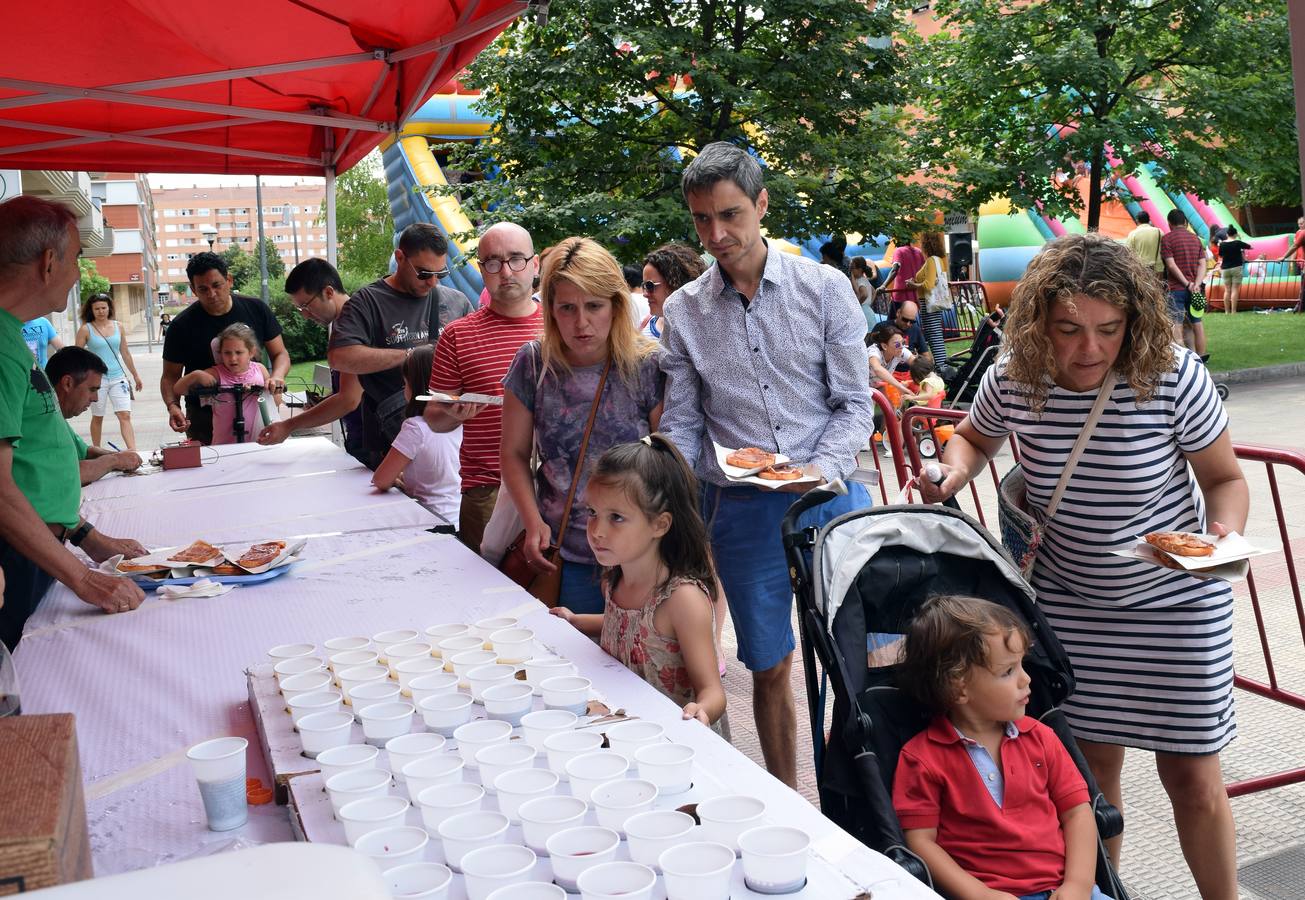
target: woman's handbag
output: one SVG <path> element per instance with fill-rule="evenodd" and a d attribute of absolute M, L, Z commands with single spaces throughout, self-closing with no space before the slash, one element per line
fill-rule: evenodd
<path fill-rule="evenodd" d="M 556 567 L 551 571 L 540 571 L 531 566 L 524 551 L 527 532 L 523 529 L 509 546 L 499 568 L 509 579 L 526 589 L 529 593 L 551 608 L 557 605 L 560 594 L 562 564 L 559 545 L 553 542 L 542 555 Z M 610 356 L 599 380 L 576 461 L 572 480 L 559 525 L 559 534 L 565 534 L 580 479 L 593 426 L 611 366 Z"/>
<path fill-rule="evenodd" d="M 1027 486 L 1022 466 L 1017 464 L 1001 479 L 998 492 L 998 512 L 1000 539 L 1026 580 L 1030 578 L 1038 549 L 1042 541 L 1046 526 L 1057 510 L 1072 475 L 1110 396 L 1116 378 L 1112 370 L 1103 383 L 1094 404 L 1065 465 L 1045 513 L 1038 514 L 1036 510 L 1030 511 L 1027 499 Z"/>
<path fill-rule="evenodd" d="M 936 276 L 935 283 L 929 294 L 925 299 L 925 311 L 931 313 L 953 308 L 954 302 L 952 297 L 949 283 L 941 261 L 938 257 L 930 257 L 931 261 L 934 263 Z"/>

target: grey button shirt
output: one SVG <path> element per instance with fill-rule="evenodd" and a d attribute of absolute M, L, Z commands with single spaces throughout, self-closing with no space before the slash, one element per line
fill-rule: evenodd
<path fill-rule="evenodd" d="M 746 305 L 717 264 L 668 298 L 664 313 L 669 326 L 662 339 L 661 366 L 668 378 L 661 430 L 669 434 L 700 478 L 722 486 L 729 483 L 716 462 L 712 441 L 731 448 L 754 446 L 786 454 L 799 463 L 816 463 L 827 478 L 848 476 L 855 467 L 855 452 L 865 445 L 873 429 L 864 320 L 847 277 L 835 269 L 769 247 L 761 283 L 755 297 Z"/>

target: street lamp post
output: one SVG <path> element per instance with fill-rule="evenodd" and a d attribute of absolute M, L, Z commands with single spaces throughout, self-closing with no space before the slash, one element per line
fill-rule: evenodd
<path fill-rule="evenodd" d="M 208 243 L 210 252 L 213 251 L 215 242 L 218 236 L 218 231 L 213 225 L 207 224 L 201 228 L 201 233 Z"/>
<path fill-rule="evenodd" d="M 292 238 L 295 263 L 297 266 L 300 261 L 299 249 L 297 238 L 297 228 L 291 205 L 287 203 L 283 208 L 282 226 L 288 224 L 292 229 Z"/>

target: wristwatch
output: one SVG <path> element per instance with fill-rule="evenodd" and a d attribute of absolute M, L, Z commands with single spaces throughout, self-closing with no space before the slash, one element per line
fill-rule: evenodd
<path fill-rule="evenodd" d="M 77 528 L 69 533 L 67 539 L 73 546 L 79 547 L 94 528 L 91 522 L 83 520 Z"/>

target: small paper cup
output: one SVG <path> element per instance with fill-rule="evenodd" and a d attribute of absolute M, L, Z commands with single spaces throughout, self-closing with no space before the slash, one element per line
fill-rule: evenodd
<path fill-rule="evenodd" d="M 509 723 L 493 720 L 476 720 L 460 726 L 453 732 L 453 739 L 457 743 L 459 753 L 468 767 L 476 768 L 476 755 L 482 748 L 510 740 L 512 727 Z"/>
<path fill-rule="evenodd" d="M 287 678 L 297 675 L 318 671 L 325 671 L 325 665 L 319 657 L 313 656 L 307 656 L 281 660 L 272 667 L 279 689 L 283 689 L 283 683 Z"/>
<path fill-rule="evenodd" d="M 336 774 L 326 781 L 325 786 L 334 814 L 338 817 L 339 811 L 345 805 L 356 800 L 384 796 L 388 794 L 391 777 L 388 771 L 372 768 L 361 768 Z"/>
<path fill-rule="evenodd" d="M 447 741 L 442 735 L 426 732 L 417 732 L 394 737 L 388 742 L 385 748 L 388 755 L 389 765 L 397 783 L 405 783 L 406 778 L 403 774 L 403 767 L 416 760 L 434 755 L 442 751 Z"/>
<path fill-rule="evenodd" d="M 473 698 L 477 702 L 483 702 L 483 693 L 486 688 L 496 685 L 504 685 L 513 681 L 515 673 L 514 667 L 504 664 L 494 663 L 477 666 L 466 671 L 466 680 Z M 455 660 L 455 672 L 458 665 Z"/>
<path fill-rule="evenodd" d="M 725 845 L 738 852 L 738 836 L 743 832 L 761 824 L 765 811 L 765 803 L 761 799 L 747 795 L 722 795 L 698 803 L 697 811 L 704 839 Z"/>
<path fill-rule="evenodd" d="M 335 653 L 356 650 L 372 650 L 372 643 L 370 639 L 362 636 L 344 636 L 329 639 L 322 644 L 328 657 Z"/>
<path fill-rule="evenodd" d="M 383 876 L 392 897 L 408 900 L 447 900 L 453 874 L 449 867 L 436 863 L 419 862 L 405 864 L 389 869 Z"/>
<path fill-rule="evenodd" d="M 665 850 L 658 859 L 668 900 L 697 900 L 708 897 L 727 897 L 735 858 L 733 850 L 725 845 L 709 842 L 690 842 L 676 845 Z"/>
<path fill-rule="evenodd" d="M 361 721 L 365 742 L 384 748 L 390 739 L 410 733 L 415 710 L 411 703 L 404 701 L 383 701 L 361 707 L 358 712 Z"/>
<path fill-rule="evenodd" d="M 738 838 L 746 884 L 751 891 L 769 894 L 790 893 L 798 890 L 805 884 L 810 838 L 806 833 L 796 828 L 785 826 L 760 826 L 741 833 Z"/>
<path fill-rule="evenodd" d="M 658 796 L 658 788 L 650 782 L 639 779 L 619 779 L 604 783 L 593 789 L 590 795 L 591 805 L 595 808 L 599 825 L 610 828 L 624 836 L 626 821 L 634 815 L 651 810 Z"/>
<path fill-rule="evenodd" d="M 544 750 L 544 742 L 550 735 L 574 729 L 578 719 L 575 714 L 564 710 L 537 710 L 523 715 L 520 722 L 523 737 L 526 742 L 540 750 Z"/>
<path fill-rule="evenodd" d="M 442 661 L 426 655 L 421 657 L 403 660 L 394 665 L 394 672 L 402 692 L 406 696 L 411 696 L 411 681 L 415 678 L 434 673 L 442 674 Z"/>
<path fill-rule="evenodd" d="M 462 651 L 450 657 L 446 657 L 446 672 L 450 667 L 462 685 L 468 684 L 467 678 L 470 670 L 495 663 L 497 658 L 495 654 L 491 651 L 476 649 Z"/>
<path fill-rule="evenodd" d="M 378 748 L 360 744 L 348 744 L 321 751 L 316 759 L 324 783 L 337 774 L 344 772 L 377 767 L 379 752 Z"/>
<path fill-rule="evenodd" d="M 547 840 L 556 833 L 581 825 L 588 812 L 588 804 L 577 798 L 565 796 L 542 796 L 523 801 L 518 809 L 525 845 L 541 856 L 547 856 Z"/>
<path fill-rule="evenodd" d="M 600 749 L 589 753 L 579 754 L 566 761 L 565 770 L 573 795 L 590 803 L 593 790 L 600 785 L 613 780 L 623 778 L 629 770 L 629 762 L 623 756 L 609 749 Z"/>
<path fill-rule="evenodd" d="M 664 742 L 664 727 L 652 721 L 635 720 L 618 723 L 607 728 L 606 733 L 610 748 L 633 762 L 636 750 L 643 746 Z"/>
<path fill-rule="evenodd" d="M 566 891 L 552 882 L 530 881 L 496 889 L 488 896 L 487 900 L 566 900 L 567 896 Z"/>
<path fill-rule="evenodd" d="M 503 720 L 518 726 L 523 718 L 533 707 L 533 694 L 530 685 L 511 679 L 504 683 L 492 684 L 482 691 L 481 699 L 489 718 Z"/>
<path fill-rule="evenodd" d="M 656 874 L 650 867 L 633 862 L 616 861 L 599 864 L 582 872 L 577 881 L 581 900 L 651 900 Z"/>
<path fill-rule="evenodd" d="M 590 679 L 580 676 L 555 676 L 540 682 L 540 689 L 546 707 L 552 709 L 563 709 L 574 713 L 578 716 L 585 714 L 592 685 Z"/>
<path fill-rule="evenodd" d="M 484 642 L 488 641 L 493 633 L 498 631 L 516 627 L 519 621 L 515 617 L 501 616 L 480 619 L 472 625 L 472 632 Z"/>
<path fill-rule="evenodd" d="M 440 642 L 448 638 L 470 634 L 470 626 L 462 623 L 444 623 L 427 627 L 424 631 L 424 635 L 432 645 L 432 656 L 440 659 L 442 652 L 439 647 Z"/>
<path fill-rule="evenodd" d="M 503 843 L 509 824 L 506 817 L 497 812 L 478 811 L 459 814 L 445 819 L 439 824 L 437 832 L 444 848 L 446 863 L 456 873 L 461 873 L 461 864 L 465 855 L 477 849 Z"/>
<path fill-rule="evenodd" d="M 437 833 L 439 826 L 444 820 L 453 816 L 482 810 L 485 794 L 484 788 L 480 785 L 468 783 L 436 784 L 425 789 L 418 794 L 416 802 L 419 809 L 424 827 L 432 834 Z"/>
<path fill-rule="evenodd" d="M 445 671 L 452 672 L 451 660 L 453 656 L 472 650 L 483 650 L 483 640 L 477 635 L 466 633 L 443 639 L 436 644 L 439 657 L 443 659 L 445 664 Z"/>
<path fill-rule="evenodd" d="M 397 664 L 408 660 L 419 659 L 431 659 L 431 646 L 423 641 L 415 640 L 386 647 L 382 653 L 386 658 L 391 677 L 398 678 Z"/>
<path fill-rule="evenodd" d="M 514 825 L 520 822 L 519 808 L 522 804 L 534 798 L 551 796 L 555 791 L 560 779 L 556 774 L 546 769 L 530 767 L 504 771 L 496 775 L 492 783 L 497 797 L 499 809 Z"/>
<path fill-rule="evenodd" d="M 581 826 L 558 831 L 546 840 L 546 848 L 551 861 L 555 882 L 569 892 L 578 892 L 577 880 L 584 871 L 613 859 L 620 843 L 620 836 L 613 830 L 597 826 Z M 726 894 L 703 895 L 724 897 Z"/>
<path fill-rule="evenodd" d="M 525 664 L 526 680 L 534 689 L 537 696 L 540 692 L 540 685 L 542 681 L 552 677 L 577 674 L 575 666 L 567 659 L 555 656 L 544 656 L 528 659 Z"/>
<path fill-rule="evenodd" d="M 378 663 L 378 653 L 371 649 L 340 650 L 328 656 L 328 669 L 338 678 L 341 670 L 358 666 L 373 665 Z"/>
<path fill-rule="evenodd" d="M 536 862 L 536 854 L 523 846 L 504 844 L 479 848 L 466 853 L 462 858 L 461 864 L 468 900 L 486 900 L 494 890 L 528 877 Z"/>
<path fill-rule="evenodd" d="M 346 840 L 350 846 L 356 846 L 360 838 L 368 832 L 383 828 L 391 828 L 403 825 L 410 805 L 408 800 L 400 797 L 388 796 L 381 796 L 352 801 L 341 807 L 338 817 L 344 828 Z"/>
<path fill-rule="evenodd" d="M 668 743 L 654 743 L 638 747 L 633 754 L 639 777 L 656 784 L 663 796 L 681 793 L 689 789 L 693 782 L 694 747 L 688 745 Z"/>
<path fill-rule="evenodd" d="M 533 655 L 534 639 L 534 633 L 530 628 L 514 627 L 493 632 L 489 638 L 491 648 L 498 656 L 500 663 L 517 663 L 525 661 Z"/>
<path fill-rule="evenodd" d="M 388 659 L 385 648 L 417 640 L 421 634 L 414 629 L 395 629 L 381 632 L 372 636 L 371 640 L 379 655 L 381 663 L 388 664 Z"/>
<path fill-rule="evenodd" d="M 458 684 L 456 675 L 443 671 L 441 666 L 437 671 L 413 676 L 409 679 L 408 688 L 414 704 L 420 705 L 421 701 L 434 695 L 456 692 Z"/>
<path fill-rule="evenodd" d="M 335 711 L 341 708 L 341 694 L 336 691 L 317 691 L 312 693 L 300 694 L 287 703 L 293 723 L 297 728 L 300 721 L 306 716 L 314 713 Z"/>
<path fill-rule="evenodd" d="M 428 696 L 417 702 L 417 707 L 427 728 L 446 737 L 451 737 L 457 728 L 470 721 L 473 701 L 470 695 L 458 692 L 450 692 Z"/>
<path fill-rule="evenodd" d="M 350 695 L 355 716 L 361 723 L 360 708 L 382 702 L 400 701 L 400 690 L 397 684 L 387 679 L 362 683 L 352 688 Z"/>
<path fill-rule="evenodd" d="M 662 809 L 642 812 L 629 817 L 625 822 L 625 833 L 631 859 L 660 872 L 658 861 L 661 853 L 673 846 L 689 841 L 696 824 L 692 816 L 674 809 Z"/>
<path fill-rule="evenodd" d="M 304 694 L 321 691 L 332 690 L 334 686 L 331 674 L 323 669 L 288 676 L 280 681 L 280 687 L 283 698 L 288 702 L 295 697 Z"/>
<path fill-rule="evenodd" d="M 243 826 L 247 822 L 248 809 L 244 792 L 248 739 L 233 736 L 213 739 L 196 744 L 188 749 L 186 755 L 197 783 L 205 811 L 208 828 L 216 832 L 228 831 Z"/>
<path fill-rule="evenodd" d="M 309 643 L 294 643 L 274 646 L 267 651 L 267 655 L 273 664 L 290 659 L 315 656 L 316 645 Z"/>
<path fill-rule="evenodd" d="M 305 715 L 300 720 L 298 729 L 303 755 L 311 759 L 316 759 L 320 753 L 333 748 L 345 746 L 349 744 L 354 722 L 352 714 L 338 710 Z"/>
<path fill-rule="evenodd" d="M 388 676 L 388 668 L 378 663 L 356 666 L 338 670 L 336 674 L 345 703 L 351 705 L 351 692 L 353 688 L 365 683 L 387 680 Z"/>
<path fill-rule="evenodd" d="M 447 785 L 461 782 L 465 764 L 457 754 L 442 752 L 406 763 L 403 770 L 404 778 L 410 799 L 416 802 L 424 790 L 440 785 Z"/>
<path fill-rule="evenodd" d="M 558 732 L 548 735 L 542 744 L 546 754 L 548 767 L 560 776 L 562 781 L 568 781 L 566 765 L 574 757 L 599 750 L 603 741 L 602 735 L 594 731 L 571 731 Z"/>
<path fill-rule="evenodd" d="M 538 751 L 522 742 L 509 742 L 488 745 L 477 751 L 475 757 L 476 766 L 480 771 L 481 782 L 490 793 L 495 793 L 494 782 L 499 775 L 512 770 L 532 767 Z"/>
<path fill-rule="evenodd" d="M 420 862 L 430 838 L 423 828 L 412 826 L 398 826 L 373 830 L 361 836 L 355 845 L 355 849 L 374 860 L 383 874 L 396 867 L 406 864 Z"/>

